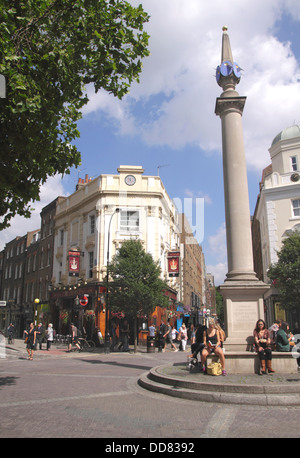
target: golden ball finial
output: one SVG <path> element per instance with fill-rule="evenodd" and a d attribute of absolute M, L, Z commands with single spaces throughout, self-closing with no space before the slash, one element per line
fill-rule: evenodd
<path fill-rule="evenodd" d="M 223 31 L 223 32 L 228 30 L 228 28 L 225 24 L 225 27 L 224 25 L 222 29 Z"/>

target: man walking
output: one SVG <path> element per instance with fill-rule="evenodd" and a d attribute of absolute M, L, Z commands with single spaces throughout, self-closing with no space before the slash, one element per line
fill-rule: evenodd
<path fill-rule="evenodd" d="M 76 346 L 78 350 L 80 350 L 80 346 L 78 342 L 78 330 L 76 326 L 72 323 L 71 324 L 71 331 L 72 335 L 70 338 L 68 348 L 68 352 L 71 352 L 72 350 L 72 342 Z"/>
<path fill-rule="evenodd" d="M 129 325 L 127 320 L 124 320 L 123 326 L 121 328 L 120 332 L 121 332 L 122 350 L 122 351 L 126 352 L 129 351 L 129 345 L 128 347 L 129 341 Z"/>
<path fill-rule="evenodd" d="M 36 330 L 36 338 L 37 342 L 39 345 L 39 349 L 42 350 L 42 345 L 44 337 L 45 329 L 41 322 L 39 324 Z M 36 346 L 37 348 L 37 345 Z"/>
<path fill-rule="evenodd" d="M 164 352 L 166 348 L 166 340 L 164 336 L 165 336 L 167 329 L 165 323 L 164 325 L 164 321 L 161 321 L 160 329 L 159 334 L 160 332 L 160 336 L 159 336 L 162 342 L 163 346 L 162 351 Z"/>

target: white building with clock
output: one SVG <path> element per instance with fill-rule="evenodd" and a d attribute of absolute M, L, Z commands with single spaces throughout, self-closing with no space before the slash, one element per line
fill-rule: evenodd
<path fill-rule="evenodd" d="M 146 251 L 152 254 L 154 260 L 159 262 L 162 272 L 162 277 L 167 280 L 171 291 L 179 291 L 180 277 L 168 278 L 168 252 L 180 250 L 180 237 L 178 224 L 178 213 L 159 176 L 145 176 L 142 166 L 127 166 L 121 165 L 118 169 L 118 174 L 103 174 L 92 180 L 86 176 L 85 180 L 79 179 L 76 191 L 58 204 L 55 219 L 55 232 L 54 255 L 52 286 L 52 298 L 62 310 L 70 309 L 77 295 L 88 294 L 90 308 L 96 310 L 104 290 L 101 285 L 105 286 L 107 259 L 111 260 L 124 240 L 132 238 L 136 238 L 141 240 Z M 75 252 L 77 256 L 70 261 L 71 257 L 70 252 Z M 74 265 L 74 274 L 71 273 Z M 76 264 L 79 257 L 80 263 Z M 180 300 L 179 294 L 176 300 Z"/>
<path fill-rule="evenodd" d="M 299 125 L 293 125 L 280 132 L 274 139 L 269 150 L 272 163 L 264 169 L 253 221 L 253 239 L 255 270 L 264 282 L 271 283 L 266 274 L 270 265 L 277 262 L 278 258 L 277 253 L 281 248 L 283 239 L 293 231 L 300 230 L 300 129 Z M 276 296 L 276 288 L 272 285 L 265 297 L 267 320 L 269 325 L 282 314 Z"/>

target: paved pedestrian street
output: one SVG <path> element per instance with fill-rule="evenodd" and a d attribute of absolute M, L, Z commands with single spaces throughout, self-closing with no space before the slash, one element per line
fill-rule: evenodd
<path fill-rule="evenodd" d="M 119 452 L 117 439 L 148 439 L 154 450 L 158 445 L 177 441 L 199 443 L 199 438 L 292 438 L 300 437 L 299 423 L 300 417 L 300 407 L 272 407 L 205 403 L 185 400 L 147 391 L 140 387 L 137 383 L 139 376 L 156 366 L 185 361 L 188 354 L 181 352 L 147 353 L 145 349 L 136 353 L 112 353 L 108 355 L 97 352 L 91 354 L 81 353 L 66 353 L 65 349 L 42 350 L 35 353 L 33 361 L 26 360 L 25 348 L 17 349 L 7 348 L 5 357 L 0 359 L 0 384 L 1 394 L 0 403 L 1 419 L 0 438 L 106 438 L 108 447 L 115 447 L 114 452 Z M 106 446 L 105 440 L 100 445 Z M 136 454 L 132 448 L 131 455 Z"/>

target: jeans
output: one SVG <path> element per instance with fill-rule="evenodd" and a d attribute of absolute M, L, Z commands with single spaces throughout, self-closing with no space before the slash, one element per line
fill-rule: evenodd
<path fill-rule="evenodd" d="M 123 345 L 122 351 L 127 351 L 129 350 L 128 343 L 128 337 L 129 336 L 126 335 L 122 336 L 122 347 Z"/>
<path fill-rule="evenodd" d="M 260 360 L 272 360 L 272 352 L 271 348 L 265 348 L 264 350 L 260 351 L 258 351 L 258 353 Z"/>
<path fill-rule="evenodd" d="M 195 343 L 197 344 L 193 344 L 191 349 L 192 349 L 194 359 L 195 357 L 196 359 L 198 354 L 200 351 L 200 355 L 201 354 L 204 347 L 205 347 L 204 343 L 198 343 L 200 344 Z"/>

